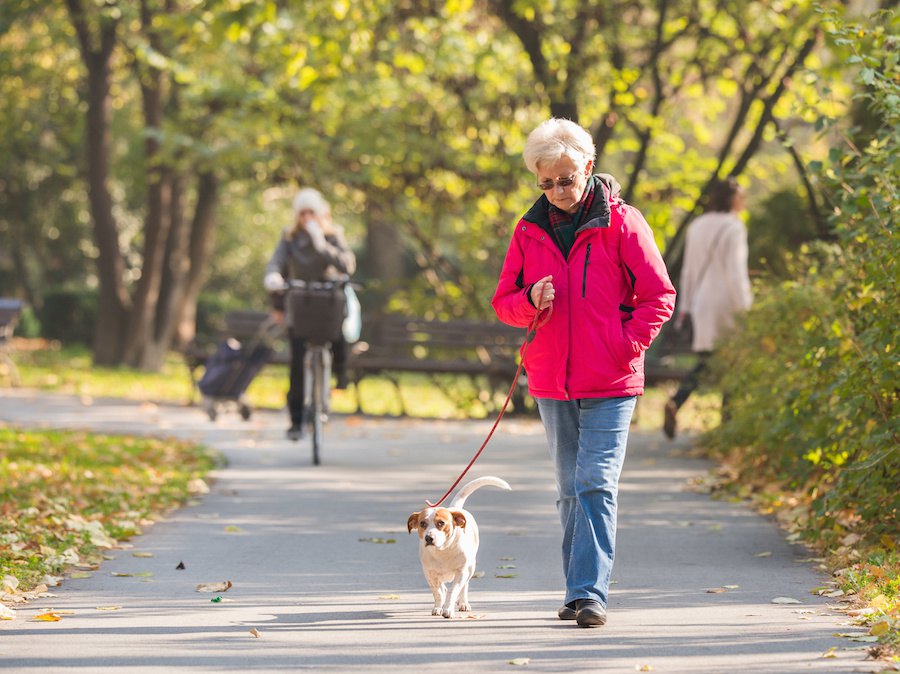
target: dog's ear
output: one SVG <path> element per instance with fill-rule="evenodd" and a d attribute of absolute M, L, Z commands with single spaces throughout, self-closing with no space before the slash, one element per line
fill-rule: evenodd
<path fill-rule="evenodd" d="M 408 519 L 408 533 L 410 533 L 413 529 L 418 527 L 418 523 L 420 515 L 421 515 L 421 511 L 419 511 L 411 514 Z"/>
<path fill-rule="evenodd" d="M 462 511 L 451 511 L 453 519 L 455 525 L 461 528 L 465 529 L 467 521 L 466 516 Z"/>

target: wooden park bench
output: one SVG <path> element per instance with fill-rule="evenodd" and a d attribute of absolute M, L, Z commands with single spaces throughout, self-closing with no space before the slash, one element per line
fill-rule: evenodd
<path fill-rule="evenodd" d="M 13 386 L 20 386 L 20 380 L 16 366 L 11 356 L 13 334 L 17 325 L 23 306 L 23 302 L 17 299 L 5 298 L 0 298 L 0 361 L 5 367 L 9 375 L 10 380 Z"/>

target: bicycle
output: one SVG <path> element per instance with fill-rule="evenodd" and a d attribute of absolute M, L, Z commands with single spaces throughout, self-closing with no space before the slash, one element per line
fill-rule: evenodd
<path fill-rule="evenodd" d="M 324 438 L 324 426 L 330 412 L 332 361 L 331 342 L 341 338 L 341 328 L 345 312 L 344 287 L 350 280 L 311 282 L 292 280 L 286 286 L 285 304 L 287 313 L 287 322 L 292 336 L 306 338 L 307 346 L 304 361 L 304 417 L 301 427 L 308 427 L 311 437 L 313 465 L 320 465 L 320 453 Z M 290 439 L 299 441 L 300 434 Z"/>

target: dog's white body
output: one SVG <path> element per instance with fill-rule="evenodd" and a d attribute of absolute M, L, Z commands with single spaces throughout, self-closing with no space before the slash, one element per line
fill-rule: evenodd
<path fill-rule="evenodd" d="M 495 476 L 485 476 L 471 481 L 462 487 L 448 507 L 429 508 L 411 514 L 408 520 L 408 532 L 417 529 L 419 536 L 419 555 L 425 577 L 435 598 L 432 615 L 441 615 L 446 618 L 453 618 L 456 611 L 469 611 L 468 584 L 475 571 L 479 540 L 479 531 L 474 516 L 463 507 L 468 496 L 483 486 L 493 486 L 507 490 L 511 489 L 507 482 Z M 444 586 L 449 582 L 449 589 Z"/>

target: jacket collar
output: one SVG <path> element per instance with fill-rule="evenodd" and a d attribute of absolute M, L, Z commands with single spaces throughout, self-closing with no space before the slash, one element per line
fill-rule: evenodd
<path fill-rule="evenodd" d="M 576 233 L 593 228 L 606 228 L 610 226 L 610 202 L 619 202 L 620 185 L 611 174 L 595 174 L 598 181 L 595 189 L 602 188 L 605 197 L 600 199 L 600 194 L 596 194 L 591 205 Z M 525 221 L 532 222 L 550 233 L 551 229 L 549 219 L 550 202 L 543 193 L 523 217 Z"/>

